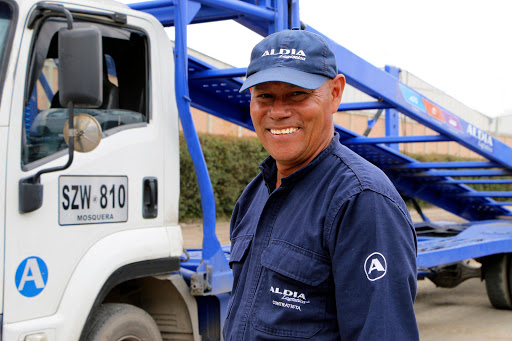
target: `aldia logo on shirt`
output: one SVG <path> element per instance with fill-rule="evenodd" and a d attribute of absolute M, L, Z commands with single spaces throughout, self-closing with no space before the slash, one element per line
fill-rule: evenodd
<path fill-rule="evenodd" d="M 302 300 L 306 300 L 305 294 L 303 293 L 298 293 L 298 292 L 285 289 L 281 291 L 279 287 L 274 288 L 272 285 L 269 291 L 276 294 L 281 294 L 284 296 L 285 296 L 302 299 Z"/>
<path fill-rule="evenodd" d="M 283 296 L 276 301 L 275 299 L 272 299 L 272 303 L 273 305 L 281 308 L 285 308 L 298 311 L 302 311 L 303 305 L 308 304 L 311 302 L 306 300 L 306 297 L 304 293 L 299 293 L 299 292 L 286 289 L 282 290 L 278 287 L 271 286 L 269 291 L 274 294 L 278 294 Z M 288 303 L 280 301 L 282 300 L 287 301 Z M 298 304 L 292 304 L 296 302 Z"/>

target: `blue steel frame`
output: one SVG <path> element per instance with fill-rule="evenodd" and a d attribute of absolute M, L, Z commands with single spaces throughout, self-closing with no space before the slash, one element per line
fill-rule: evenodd
<path fill-rule="evenodd" d="M 338 125 L 335 128 L 344 144 L 384 170 L 404 197 L 424 200 L 471 221 L 462 227 L 463 232 L 454 237 L 435 238 L 419 236 L 418 267 L 426 268 L 448 264 L 467 259 L 505 252 L 512 252 L 512 223 L 496 220 L 503 217 L 512 218 L 512 211 L 505 206 L 512 206 L 512 202 L 496 201 L 492 198 L 512 198 L 512 191 L 478 191 L 469 186 L 477 184 L 512 184 L 512 149 L 498 140 L 410 88 L 398 80 L 400 69 L 389 67 L 384 71 L 370 64 L 311 27 L 305 29 L 324 36 L 336 55 L 340 74 L 344 74 L 349 84 L 375 99 L 369 102 L 340 104 L 339 111 L 371 109 L 386 110 L 386 137 L 365 137 Z M 180 117 L 188 147 L 193 159 L 201 192 L 204 220 L 203 250 L 194 251 L 191 261 L 185 263 L 185 273 L 197 270 L 206 274 L 208 266 L 213 267 L 213 294 L 230 290 L 230 272 L 224 255 L 229 250 L 221 248 L 215 233 L 215 204 L 206 166 L 190 114 L 190 105 L 253 131 L 249 110 L 250 95 L 238 93 L 246 69 L 217 69 L 200 60 L 187 55 L 186 25 L 221 20 L 234 20 L 263 36 L 288 28 L 301 26 L 298 0 L 165 0 L 132 4 L 132 8 L 152 13 L 164 26 L 176 26 L 176 94 Z M 455 141 L 489 161 L 469 162 L 420 162 L 401 153 L 398 147 L 399 143 L 434 142 Z M 398 111 L 433 130 L 437 134 L 422 136 L 399 136 Z"/>
<path fill-rule="evenodd" d="M 399 113 L 395 108 L 386 109 L 385 124 L 385 132 L 387 137 L 394 137 L 399 136 Z M 385 71 L 392 75 L 398 80 L 399 76 L 400 70 L 399 68 L 387 65 L 385 68 Z M 399 144 L 395 143 L 390 143 L 386 145 L 395 151 L 399 151 Z"/>

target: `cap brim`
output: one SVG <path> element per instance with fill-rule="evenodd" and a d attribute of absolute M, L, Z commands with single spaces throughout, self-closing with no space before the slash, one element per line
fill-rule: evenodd
<path fill-rule="evenodd" d="M 310 90 L 319 88 L 329 78 L 322 75 L 312 74 L 294 69 L 281 67 L 277 67 L 260 71 L 250 76 L 246 79 L 239 92 L 242 92 L 258 84 L 269 82 L 282 82 L 287 83 Z"/>

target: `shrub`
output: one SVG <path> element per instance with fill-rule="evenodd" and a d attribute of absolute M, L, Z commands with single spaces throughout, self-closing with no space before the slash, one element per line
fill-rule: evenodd
<path fill-rule="evenodd" d="M 229 218 L 237 200 L 246 186 L 259 172 L 258 166 L 268 155 L 257 138 L 240 138 L 217 135 L 200 134 L 199 137 L 208 169 L 214 192 L 217 218 Z M 180 184 L 181 188 L 180 199 L 180 220 L 200 219 L 202 215 L 199 190 L 193 164 L 187 149 L 183 135 L 180 135 Z"/>

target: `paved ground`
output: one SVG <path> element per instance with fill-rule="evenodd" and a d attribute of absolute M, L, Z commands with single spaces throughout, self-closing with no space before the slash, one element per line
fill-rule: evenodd
<path fill-rule="evenodd" d="M 430 280 L 418 281 L 418 293 L 415 307 L 416 315 L 420 331 L 421 341 L 451 341 L 460 340 L 469 341 L 492 340 L 512 340 L 512 311 L 495 310 L 489 303 L 486 292 L 485 283 L 477 279 L 471 279 L 452 289 L 437 288 Z M 183 224 L 183 232 L 186 248 L 201 248 L 202 237 L 201 226 L 197 224 Z M 435 208 L 425 210 L 425 214 L 433 221 L 464 221 L 459 218 L 443 210 Z M 229 244 L 229 222 L 220 222 L 217 228 L 217 234 L 223 246 Z M 412 212 L 413 221 L 420 221 L 419 217 L 416 213 Z"/>
<path fill-rule="evenodd" d="M 452 289 L 437 288 L 429 280 L 419 281 L 417 298 L 415 306 L 416 315 L 422 341 L 452 341 L 459 340 L 470 341 L 493 340 L 512 340 L 512 311 L 495 310 L 489 303 L 486 292 L 485 283 L 477 279 L 471 279 Z"/>

